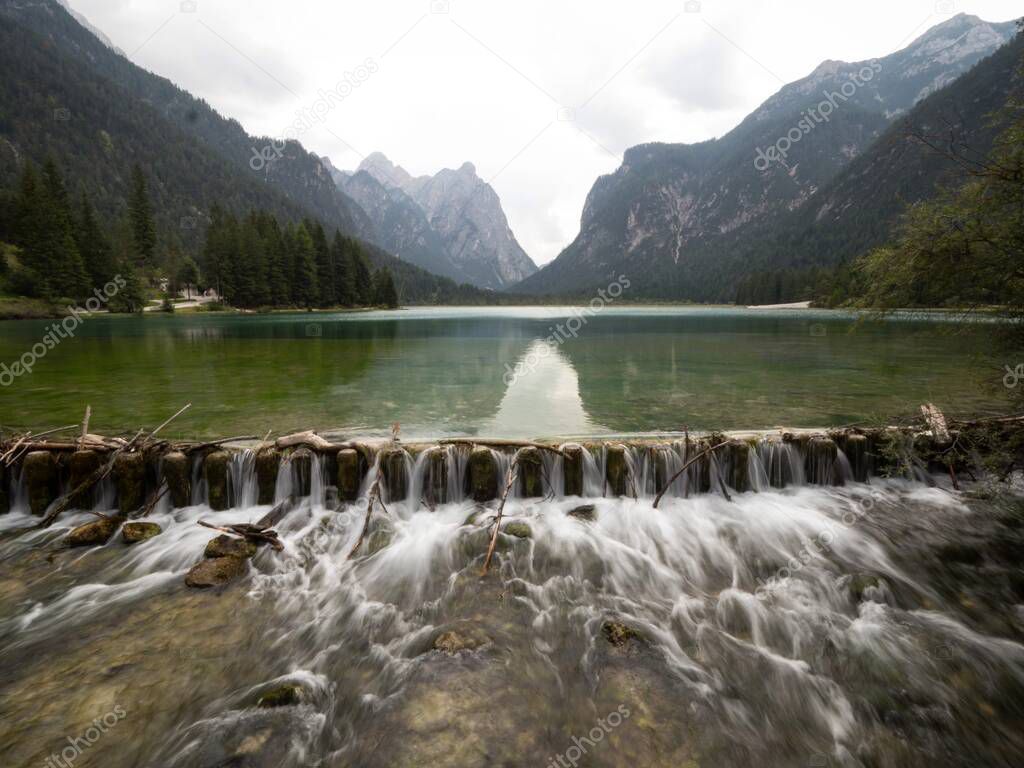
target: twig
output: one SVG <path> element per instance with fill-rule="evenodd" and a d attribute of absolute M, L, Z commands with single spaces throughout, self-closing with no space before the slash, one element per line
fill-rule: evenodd
<path fill-rule="evenodd" d="M 161 430 L 190 407 L 192 403 L 188 403 L 173 415 L 147 435 L 150 440 Z"/>
<path fill-rule="evenodd" d="M 704 450 L 685 463 L 666 483 L 663 489 L 657 495 L 652 506 L 657 508 L 660 501 L 664 495 L 678 477 L 684 473 L 690 466 L 704 456 L 730 442 L 726 440 Z"/>
<path fill-rule="evenodd" d="M 362 530 L 357 541 L 350 551 L 346 559 L 351 560 L 355 555 L 361 546 L 369 530 L 374 502 L 380 503 L 386 514 L 388 510 L 380 499 L 380 482 L 381 474 L 378 468 L 378 474 L 371 488 L 368 498 L 367 510 Z"/>
<path fill-rule="evenodd" d="M 522 448 L 516 452 L 507 472 L 506 483 L 500 502 L 494 522 L 494 528 L 481 572 L 481 576 L 486 576 L 495 550 L 498 535 L 500 531 L 500 526 L 503 515 L 503 510 L 509 493 L 518 476 L 518 464 Z"/>
<path fill-rule="evenodd" d="M 227 526 L 221 526 L 198 520 L 198 525 L 242 538 L 255 540 L 256 544 L 267 543 L 277 551 L 283 550 L 283 545 L 280 541 L 276 532 L 272 530 L 262 530 L 255 526 L 248 524 L 231 524 Z"/>
<path fill-rule="evenodd" d="M 162 497 L 168 492 L 169 488 L 165 480 L 161 482 L 161 487 L 152 495 L 150 499 L 140 510 L 137 514 L 129 516 L 135 519 L 141 517 L 145 517 L 152 513 Z"/>
<path fill-rule="evenodd" d="M 79 445 L 84 444 L 88 433 L 88 429 L 91 415 L 91 405 L 87 404 L 82 424 L 82 430 Z"/>

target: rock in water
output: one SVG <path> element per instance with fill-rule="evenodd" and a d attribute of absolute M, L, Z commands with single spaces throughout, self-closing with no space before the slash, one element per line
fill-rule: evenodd
<path fill-rule="evenodd" d="M 110 517 L 108 518 L 100 518 L 72 529 L 65 538 L 65 544 L 71 547 L 104 545 L 114 534 L 123 521 L 122 517 Z"/>
<path fill-rule="evenodd" d="M 298 705 L 305 699 L 305 690 L 301 685 L 295 684 L 286 684 L 272 689 L 261 695 L 257 701 L 256 706 L 260 708 L 273 708 Z"/>
<path fill-rule="evenodd" d="M 279 451 L 275 448 L 265 448 L 257 453 L 255 461 L 258 490 L 258 504 L 273 504 L 275 500 L 276 484 L 281 459 Z"/>
<path fill-rule="evenodd" d="M 608 621 L 602 627 L 602 631 L 607 641 L 618 648 L 624 646 L 632 640 L 640 640 L 642 636 L 635 630 L 620 622 Z"/>
<path fill-rule="evenodd" d="M 186 585 L 195 588 L 210 588 L 224 585 L 244 575 L 247 569 L 247 559 L 242 557 L 227 556 L 223 557 L 205 558 L 191 568 L 185 578 Z"/>
<path fill-rule="evenodd" d="M 189 506 L 191 502 L 191 483 L 189 463 L 187 456 L 181 452 L 174 451 L 166 454 L 162 461 L 162 469 L 163 477 L 167 484 L 172 506 L 178 508 Z"/>
<path fill-rule="evenodd" d="M 122 535 L 126 544 L 134 544 L 144 541 L 162 533 L 162 528 L 158 524 L 150 522 L 127 522 L 122 527 Z"/>
<path fill-rule="evenodd" d="M 519 538 L 523 539 L 532 537 L 532 530 L 528 524 L 523 522 L 509 522 L 502 526 L 502 533 Z"/>
<path fill-rule="evenodd" d="M 30 510 L 34 515 L 43 515 L 56 497 L 58 488 L 56 463 L 51 453 L 47 451 L 32 451 L 26 455 L 23 464 L 23 470 L 29 498 Z"/>
<path fill-rule="evenodd" d="M 405 498 L 407 493 L 406 454 L 405 450 L 400 448 L 393 448 L 385 451 L 380 460 L 380 470 L 383 476 L 382 486 L 385 488 L 387 501 L 397 501 Z"/>
<path fill-rule="evenodd" d="M 609 445 L 607 449 L 606 464 L 606 477 L 610 494 L 614 496 L 625 496 L 628 476 L 628 465 L 626 459 L 626 450 L 624 445 Z"/>
<path fill-rule="evenodd" d="M 69 491 L 77 488 L 87 480 L 99 469 L 103 462 L 101 455 L 95 451 L 85 450 L 72 453 L 69 462 Z M 94 502 L 93 488 L 89 488 L 81 493 L 73 495 L 70 503 L 73 508 L 91 509 Z"/>
<path fill-rule="evenodd" d="M 470 453 L 467 475 L 469 479 L 470 491 L 473 500 L 479 502 L 485 502 L 496 498 L 498 494 L 497 466 L 491 450 L 485 447 L 477 447 Z"/>
<path fill-rule="evenodd" d="M 257 545 L 252 541 L 222 534 L 209 541 L 204 552 L 204 557 L 209 558 L 231 557 L 248 558 L 253 557 L 257 551 Z"/>
<path fill-rule="evenodd" d="M 204 462 L 204 472 L 207 483 L 208 503 L 211 509 L 218 511 L 228 509 L 228 463 L 230 456 L 227 451 L 216 451 L 207 455 Z"/>
<path fill-rule="evenodd" d="M 583 449 L 581 445 L 572 444 L 563 446 L 564 460 L 563 459 L 564 492 L 566 496 L 582 496 L 584 471 L 583 456 Z"/>
<path fill-rule="evenodd" d="M 113 471 L 117 488 L 119 513 L 124 516 L 141 508 L 145 503 L 145 459 L 143 453 L 119 453 L 115 459 Z"/>
<path fill-rule="evenodd" d="M 337 484 L 340 501 L 351 502 L 358 499 L 362 479 L 361 464 L 361 457 L 358 451 L 354 449 L 341 449 L 337 455 Z"/>
<path fill-rule="evenodd" d="M 567 512 L 567 515 L 583 521 L 591 522 L 596 519 L 596 506 L 593 504 L 588 504 L 575 507 Z"/>
<path fill-rule="evenodd" d="M 543 495 L 542 484 L 542 459 L 538 448 L 523 448 L 519 453 L 518 467 L 520 487 L 522 496 L 527 498 L 534 497 L 539 497 Z"/>
<path fill-rule="evenodd" d="M 301 447 L 293 451 L 289 458 L 289 462 L 292 472 L 294 493 L 298 497 L 310 496 L 313 461 L 313 453 L 307 448 Z"/>

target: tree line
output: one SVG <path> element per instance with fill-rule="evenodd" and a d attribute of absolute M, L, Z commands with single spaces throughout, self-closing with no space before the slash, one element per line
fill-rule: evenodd
<path fill-rule="evenodd" d="M 132 170 L 124 213 L 108 230 L 103 227 L 86 191 L 72 197 L 58 164 L 51 157 L 39 168 L 27 161 L 14 190 L 0 191 L 0 242 L 16 246 L 9 256 L 0 244 L 0 279 L 9 293 L 45 299 L 81 301 L 119 274 L 125 284 L 107 305 L 112 312 L 141 312 L 147 301 L 147 293 L 156 294 L 163 285 L 171 293 L 212 288 L 226 303 L 243 308 L 272 307 L 320 308 L 370 306 L 397 307 L 399 299 L 394 280 L 387 267 L 373 271 L 359 242 L 335 231 L 330 243 L 320 222 L 310 219 L 282 224 L 268 211 L 256 210 L 241 218 L 214 204 L 198 260 L 160 244 L 145 173 L 136 165 Z M 164 307 L 172 306 L 167 295 Z"/>
<path fill-rule="evenodd" d="M 307 218 L 300 222 L 280 224 L 274 215 L 266 211 L 253 211 L 241 219 L 215 205 L 211 211 L 211 221 L 206 232 L 201 264 L 206 283 L 229 303 L 241 308 L 282 307 L 321 308 L 371 306 L 398 307 L 398 295 L 392 275 L 386 267 L 373 272 L 359 242 L 336 231 L 329 242 L 321 222 Z"/>

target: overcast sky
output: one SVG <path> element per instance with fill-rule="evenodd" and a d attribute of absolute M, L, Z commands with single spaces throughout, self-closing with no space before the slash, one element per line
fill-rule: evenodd
<path fill-rule="evenodd" d="M 855 3 L 820 0 L 630 0 L 626 2 L 507 0 L 391 0 L 380 2 L 289 0 L 70 0 L 72 4 L 138 64 L 168 78 L 257 134 L 282 136 L 299 113 L 313 109 L 320 90 L 329 91 L 368 60 L 373 71 L 298 138 L 308 150 L 330 157 L 339 168 L 353 168 L 371 151 L 381 151 L 417 176 L 472 160 L 481 176 L 495 187 L 519 242 L 539 265 L 550 261 L 576 236 L 585 197 L 597 176 L 616 170 L 626 147 L 650 141 L 696 142 L 724 134 L 784 83 L 806 76 L 824 59 L 860 60 L 888 54 L 954 13 L 967 12 L 991 21 L 1006 21 L 1022 14 L 1018 0 L 861 0 Z"/>

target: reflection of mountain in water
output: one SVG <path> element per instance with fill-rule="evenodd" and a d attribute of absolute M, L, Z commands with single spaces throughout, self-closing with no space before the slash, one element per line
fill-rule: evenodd
<path fill-rule="evenodd" d="M 608 430 L 594 423 L 585 409 L 580 394 L 579 381 L 576 371 L 555 345 L 536 339 L 519 359 L 515 375 L 507 377 L 508 387 L 495 415 L 481 427 L 480 434 L 492 436 L 523 437 L 548 437 L 595 433 Z"/>

